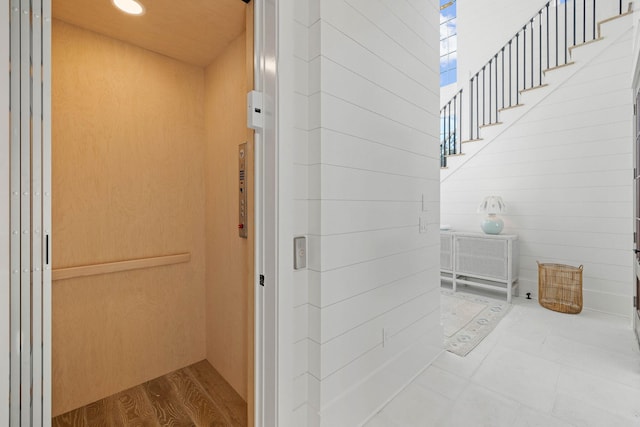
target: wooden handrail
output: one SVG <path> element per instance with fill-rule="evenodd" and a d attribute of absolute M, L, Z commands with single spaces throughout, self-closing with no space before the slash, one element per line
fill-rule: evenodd
<path fill-rule="evenodd" d="M 132 270 L 156 267 L 189 262 L 191 256 L 190 252 L 172 255 L 137 259 L 122 261 L 63 268 L 55 269 L 52 272 L 52 281 L 67 279 L 96 275 L 114 273 Z"/>

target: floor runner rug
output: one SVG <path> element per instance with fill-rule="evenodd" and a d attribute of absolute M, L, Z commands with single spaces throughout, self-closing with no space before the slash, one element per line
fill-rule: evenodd
<path fill-rule="evenodd" d="M 482 296 L 441 289 L 441 318 L 444 329 L 445 341 L 445 350 L 464 357 L 483 340 L 490 333 L 509 310 L 511 305 L 506 302 Z"/>

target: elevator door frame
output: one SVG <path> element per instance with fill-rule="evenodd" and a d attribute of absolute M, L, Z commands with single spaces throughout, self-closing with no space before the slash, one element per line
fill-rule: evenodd
<path fill-rule="evenodd" d="M 254 77 L 255 89 L 265 93 L 265 128 L 255 133 L 256 156 L 255 167 L 256 234 L 255 245 L 255 310 L 254 358 L 255 376 L 254 395 L 256 404 L 254 412 L 255 426 L 274 426 L 278 424 L 278 348 L 279 344 L 277 325 L 278 314 L 277 303 L 277 215 L 277 135 L 275 126 L 277 113 L 276 93 L 277 81 L 275 68 L 277 47 L 277 0 L 254 0 L 255 13 L 254 28 Z M 10 257 L 11 226 L 9 205 L 10 199 L 10 120 L 0 120 L 0 201 L 0 261 L 0 284 L 10 283 Z M 33 425 L 50 425 L 51 397 L 51 366 L 50 315 L 51 305 L 50 294 L 44 294 L 42 320 L 44 339 L 42 349 L 42 395 L 41 420 L 33 419 Z M 9 287 L 0 285 L 0 377 L 8 379 L 11 371 L 9 357 L 11 346 L 11 327 Z M 50 75 L 50 15 L 51 0 L 42 0 L 45 11 L 37 18 L 47 23 L 42 30 L 43 78 L 44 83 L 42 108 L 45 119 L 50 118 Z M 9 54 L 12 38 L 9 23 L 9 15 L 0 13 L 0 70 L 9 70 Z M 9 71 L 0 73 L 0 99 L 8 99 L 11 86 Z M 0 382 L 0 402 L 9 402 L 10 382 L 4 380 Z M 0 407 L 0 425 L 9 425 L 10 405 L 2 403 Z M 51 156 L 49 151 L 42 159 L 41 169 L 45 179 L 50 172 Z M 0 0 L 0 10 L 10 11 L 10 4 L 22 1 L 23 8 L 29 0 Z M 45 121 L 41 129 L 45 141 L 50 144 L 50 123 Z M 45 223 L 51 221 L 50 202 L 45 202 L 42 214 Z M 50 271 L 41 275 L 47 293 L 51 290 Z M 9 118 L 9 103 L 0 103 L 0 117 Z M 267 276 L 266 287 L 260 285 L 260 274 Z"/>
<path fill-rule="evenodd" d="M 9 124 L 9 106 L 8 102 L 1 102 L 0 107 L 0 131 L 0 202 L 0 252 L 0 379 L 0 402 L 8 402 L 10 383 L 6 380 L 10 375 L 10 316 L 9 287 L 5 285 L 10 282 L 10 255 L 9 251 L 10 231 L 10 212 L 9 208 L 10 192 L 9 183 L 10 179 L 9 164 L 9 157 L 10 153 L 8 140 L 10 135 Z M 10 40 L 9 13 L 0 13 L 0 70 L 9 70 L 9 52 Z M 9 73 L 1 73 L 0 78 L 0 100 L 9 100 Z M 9 406 L 2 404 L 0 408 L 0 425 L 9 425 Z M 9 11 L 9 0 L 0 0 L 0 11 Z"/>
<path fill-rule="evenodd" d="M 278 193 L 277 188 L 277 161 L 278 145 L 276 124 L 278 115 L 277 102 L 277 0 L 254 0 L 254 90 L 263 92 L 263 128 L 256 130 L 254 137 L 254 186 L 255 226 L 254 270 L 255 274 L 254 287 L 254 418 L 256 427 L 274 427 L 279 425 L 278 408 L 279 397 L 278 376 L 278 292 L 277 259 L 278 261 L 277 220 Z"/>

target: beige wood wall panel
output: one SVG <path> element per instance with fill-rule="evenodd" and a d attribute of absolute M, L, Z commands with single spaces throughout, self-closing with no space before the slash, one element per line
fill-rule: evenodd
<path fill-rule="evenodd" d="M 54 21 L 52 46 L 53 244 L 53 269 L 123 260 L 143 258 L 165 253 L 192 253 L 190 263 L 107 275 L 56 281 L 53 287 L 53 415 L 70 410 L 205 358 L 204 311 L 204 70 L 58 21 Z"/>
<path fill-rule="evenodd" d="M 114 262 L 55 269 L 52 272 L 52 280 L 59 280 L 114 273 L 139 269 L 143 269 L 182 263 L 189 262 L 191 257 L 188 252 L 183 254 L 179 254 L 155 257 L 144 258 Z"/>
<path fill-rule="evenodd" d="M 248 273 L 254 259 L 248 256 L 253 242 L 238 237 L 238 145 L 247 141 L 246 106 L 247 79 L 246 74 L 246 45 L 244 34 L 231 43 L 228 48 L 205 70 L 206 185 L 206 237 L 207 271 L 206 276 L 207 358 L 243 398 L 247 399 L 247 361 L 249 277 Z M 252 232 L 252 217 L 249 217 L 249 232 Z M 251 170 L 253 162 L 249 162 L 246 169 Z"/>
<path fill-rule="evenodd" d="M 190 0 L 186 1 L 164 0 L 139 0 L 146 9 L 146 14 L 139 16 L 126 15 L 113 6 L 111 0 L 53 0 L 53 14 L 55 18 L 104 35 L 142 47 L 161 54 L 203 67 L 211 63 L 226 47 L 230 42 L 244 32 L 246 4 L 239 0 Z"/>
<path fill-rule="evenodd" d="M 247 208 L 249 224 L 248 237 L 246 250 L 247 254 L 247 289 L 248 293 L 247 306 L 247 396 L 246 394 L 248 427 L 253 427 L 255 423 L 254 415 L 255 409 L 254 389 L 255 385 L 255 347 L 254 343 L 255 335 L 255 271 L 254 267 L 255 255 L 255 211 L 254 206 L 255 182 L 254 165 L 255 167 L 254 133 L 252 129 L 246 128 L 248 147 L 247 167 L 248 171 L 247 178 L 248 204 Z M 254 89 L 254 6 L 255 2 L 251 2 L 246 10 L 245 58 L 246 76 L 246 93 Z"/>

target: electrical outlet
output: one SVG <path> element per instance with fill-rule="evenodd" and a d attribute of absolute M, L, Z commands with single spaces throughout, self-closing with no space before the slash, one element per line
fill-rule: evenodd
<path fill-rule="evenodd" d="M 428 222 L 426 215 L 423 215 L 419 217 L 419 233 L 425 233 L 427 232 L 428 224 L 427 226 Z"/>

